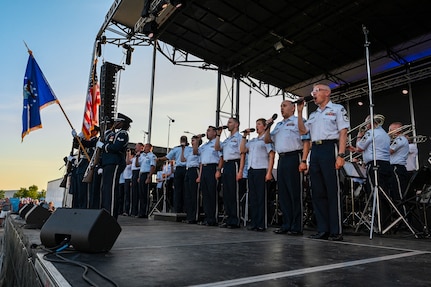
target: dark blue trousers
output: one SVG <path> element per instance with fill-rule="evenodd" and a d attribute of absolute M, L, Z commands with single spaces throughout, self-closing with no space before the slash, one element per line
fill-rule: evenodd
<path fill-rule="evenodd" d="M 339 176 L 338 172 L 335 168 L 335 164 L 337 153 L 337 147 L 336 143 L 329 142 L 318 145 L 313 144 L 311 152 L 309 169 L 310 175 L 312 200 L 314 212 L 316 219 L 318 232 L 328 232 L 331 234 L 342 234 L 342 211 L 341 192 L 339 184 Z"/>
<path fill-rule="evenodd" d="M 279 203 L 283 216 L 282 229 L 289 231 L 302 232 L 303 209 L 302 198 L 303 189 L 302 188 L 302 176 L 298 169 L 301 158 L 301 153 L 299 151 L 287 153 L 279 157 L 277 172 L 278 195 Z"/>
<path fill-rule="evenodd" d="M 239 207 L 238 181 L 237 183 L 236 176 L 238 171 L 239 165 L 239 160 L 234 160 L 230 161 L 227 161 L 224 163 L 222 179 L 223 187 L 223 196 L 224 210 L 227 217 L 226 223 L 229 225 L 235 225 L 239 226 L 240 222 Z"/>
<path fill-rule="evenodd" d="M 267 185 L 265 181 L 266 169 L 254 169 L 250 168 L 248 171 L 249 200 L 251 228 L 267 228 L 266 211 Z"/>
<path fill-rule="evenodd" d="M 187 220 L 192 221 L 197 221 L 198 219 L 199 194 L 198 189 L 199 185 L 196 181 L 198 174 L 198 167 L 192 167 L 187 169 L 185 177 L 185 209 L 187 216 Z"/>
<path fill-rule="evenodd" d="M 215 224 L 218 222 L 217 218 L 218 210 L 217 181 L 215 178 L 215 175 L 217 164 L 210 164 L 202 167 L 202 171 L 200 184 L 202 192 L 203 202 L 203 208 L 205 215 L 205 221 L 209 224 Z"/>

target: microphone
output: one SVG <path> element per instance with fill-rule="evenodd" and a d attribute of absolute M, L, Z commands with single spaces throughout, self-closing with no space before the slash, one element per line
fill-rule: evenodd
<path fill-rule="evenodd" d="M 308 95 L 308 96 L 298 98 L 297 100 L 291 102 L 294 104 L 305 102 L 308 102 L 314 100 L 314 97 L 312 95 Z"/>
<path fill-rule="evenodd" d="M 199 134 L 201 135 L 197 135 L 200 136 L 202 138 L 206 136 L 205 134 Z"/>
<path fill-rule="evenodd" d="M 223 129 L 227 129 L 229 127 L 227 126 L 219 126 L 221 127 L 217 127 L 217 130 Z"/>
<path fill-rule="evenodd" d="M 272 118 L 272 121 L 274 121 L 277 119 L 278 115 L 277 113 L 274 113 L 271 118 Z M 267 123 L 266 128 L 265 126 L 265 131 L 268 130 L 268 129 L 270 125 L 270 124 Z M 274 122 L 270 123 L 272 124 Z"/>
<path fill-rule="evenodd" d="M 249 128 L 244 130 L 240 133 L 244 133 L 248 131 L 249 132 L 255 132 L 255 128 Z"/>

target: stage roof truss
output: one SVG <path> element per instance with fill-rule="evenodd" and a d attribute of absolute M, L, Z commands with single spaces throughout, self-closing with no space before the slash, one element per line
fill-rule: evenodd
<path fill-rule="evenodd" d="M 383 1 L 364 0 L 292 1 L 266 0 L 188 0 L 182 8 L 176 9 L 172 5 L 147 19 L 140 16 L 145 2 L 141 0 L 115 0 L 107 14 L 97 37 L 99 40 L 105 33 L 112 32 L 117 35 L 106 41 L 121 47 L 125 42 L 132 46 L 152 45 L 154 41 L 139 33 L 135 33 L 137 23 L 154 20 L 158 23 L 157 49 L 173 64 L 212 70 L 217 70 L 224 75 L 238 79 L 266 97 L 281 95 L 294 98 L 308 94 L 315 82 L 326 82 L 332 87 L 336 101 L 344 101 L 351 98 L 359 97 L 367 91 L 364 49 L 364 32 L 369 30 L 370 48 L 373 88 L 377 91 L 421 79 L 431 77 L 429 71 L 431 51 L 431 22 L 422 17 L 427 0 L 404 0 Z M 408 64 L 411 68 L 409 78 L 400 74 L 400 68 Z M 162 0 L 150 0 L 153 10 Z M 422 61 L 419 68 L 417 61 Z"/>

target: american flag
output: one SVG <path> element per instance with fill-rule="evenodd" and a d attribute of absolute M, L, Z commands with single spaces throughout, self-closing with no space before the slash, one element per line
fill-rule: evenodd
<path fill-rule="evenodd" d="M 93 65 L 91 76 L 89 83 L 89 87 L 87 95 L 86 100 L 84 115 L 83 121 L 82 132 L 85 138 L 88 139 L 90 138 L 91 132 L 94 128 L 95 125 L 99 125 L 99 106 L 101 103 L 100 92 L 100 88 L 98 82 L 96 69 L 97 65 L 97 61 Z"/>

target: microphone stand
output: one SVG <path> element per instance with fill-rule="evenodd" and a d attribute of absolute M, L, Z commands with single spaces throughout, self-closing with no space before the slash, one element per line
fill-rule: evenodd
<path fill-rule="evenodd" d="M 374 173 L 373 200 L 372 214 L 370 228 L 370 240 L 373 236 L 375 213 L 377 212 L 378 233 L 384 234 L 398 222 L 402 219 L 406 225 L 415 236 L 417 239 L 418 237 L 415 232 L 409 224 L 383 189 L 379 186 L 378 177 L 378 169 L 376 157 L 376 152 L 374 130 L 374 107 L 372 94 L 371 81 L 370 59 L 369 52 L 369 47 L 370 43 L 368 40 L 368 30 L 364 25 L 362 26 L 365 39 L 365 45 L 364 43 L 366 58 L 367 74 L 369 95 L 369 99 L 370 121 L 373 151 L 373 164 L 372 168 Z M 399 218 L 392 223 L 382 232 L 381 219 L 380 209 L 379 202 L 379 189 L 382 194 L 399 216 Z"/>

